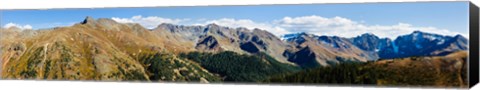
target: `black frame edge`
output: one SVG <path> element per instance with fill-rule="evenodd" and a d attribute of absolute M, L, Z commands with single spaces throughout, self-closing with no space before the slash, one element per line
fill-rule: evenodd
<path fill-rule="evenodd" d="M 470 47 L 469 54 L 469 58 L 467 62 L 469 65 L 468 69 L 469 73 L 468 80 L 469 78 L 469 86 L 470 88 L 477 84 L 479 81 L 479 50 L 480 52 L 479 45 L 479 9 L 476 5 L 471 2 L 469 2 L 469 39 L 470 37 L 469 44 L 470 44 L 469 49 Z"/>

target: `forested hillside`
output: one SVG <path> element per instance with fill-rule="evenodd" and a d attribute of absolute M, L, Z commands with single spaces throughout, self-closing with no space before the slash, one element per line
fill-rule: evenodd
<path fill-rule="evenodd" d="M 227 51 L 225 52 L 221 52 L 216 54 L 208 53 L 195 52 L 191 52 L 187 54 L 181 54 L 180 56 L 194 61 L 199 63 L 203 67 L 211 72 L 220 74 L 224 79 L 224 81 L 248 82 L 255 82 L 263 80 L 268 78 L 271 76 L 279 74 L 291 73 L 300 70 L 300 68 L 296 66 L 291 65 L 282 63 L 280 63 L 268 55 L 261 53 L 257 55 L 252 55 L 240 54 L 233 52 Z"/>
<path fill-rule="evenodd" d="M 447 87 L 466 87 L 468 84 L 466 59 L 466 52 L 458 52 L 442 57 L 416 57 L 392 59 L 373 62 L 361 63 L 354 63 L 356 62 L 339 64 L 329 67 L 322 67 L 303 71 L 293 74 L 286 74 L 277 76 L 264 81 L 270 83 L 293 83 L 316 84 L 342 84 L 340 85 L 357 84 L 375 85 L 386 86 L 392 85 L 409 86 L 424 86 Z"/>

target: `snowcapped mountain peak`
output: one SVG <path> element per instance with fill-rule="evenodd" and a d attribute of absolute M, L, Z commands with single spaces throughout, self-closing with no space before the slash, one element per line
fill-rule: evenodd
<path fill-rule="evenodd" d="M 413 33 L 425 33 L 419 30 L 414 30 Z"/>
<path fill-rule="evenodd" d="M 375 36 L 376 38 L 376 35 L 372 33 L 365 33 L 360 35 L 361 37 L 368 36 Z"/>

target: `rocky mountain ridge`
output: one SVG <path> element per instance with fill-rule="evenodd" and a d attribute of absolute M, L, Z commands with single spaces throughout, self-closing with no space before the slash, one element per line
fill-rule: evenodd
<path fill-rule="evenodd" d="M 289 64 L 296 65 L 306 68 L 332 65 L 344 62 L 364 62 L 381 59 L 398 58 L 414 56 L 440 56 L 449 54 L 457 51 L 468 50 L 468 40 L 461 35 L 453 36 L 444 36 L 425 32 L 417 31 L 407 35 L 400 36 L 394 40 L 387 38 L 381 38 L 370 33 L 363 34 L 352 38 L 347 38 L 335 36 L 321 36 L 305 33 L 299 33 L 289 34 L 278 37 L 267 31 L 259 29 L 235 28 L 226 27 L 215 24 L 210 24 L 203 26 L 191 26 L 177 25 L 165 23 L 159 25 L 153 29 L 147 29 L 139 24 L 133 23 L 119 23 L 111 19 L 103 18 L 95 19 L 91 17 L 87 17 L 84 21 L 69 27 L 57 27 L 50 30 L 26 30 L 20 31 L 13 28 L 0 30 L 2 33 L 1 40 L 8 42 L 1 45 L 3 62 L 7 62 L 12 59 L 18 59 L 18 57 L 22 57 L 24 52 L 30 51 L 34 48 L 40 48 L 39 51 L 51 49 L 52 45 L 58 45 L 64 48 L 72 48 L 85 47 L 98 52 L 99 48 L 105 49 L 103 54 L 107 55 L 118 55 L 114 57 L 134 58 L 138 58 L 138 55 L 148 51 L 153 53 L 164 52 L 175 54 L 184 53 L 195 51 L 217 53 L 215 52 L 230 51 L 242 54 L 249 54 L 254 55 L 263 52 L 272 57 L 279 62 Z M 81 54 L 76 56 L 86 59 L 93 59 L 89 57 L 85 58 Z M 70 52 L 76 52 L 73 48 Z M 80 48 L 79 51 L 86 48 Z M 117 54 L 119 52 L 124 54 Z"/>

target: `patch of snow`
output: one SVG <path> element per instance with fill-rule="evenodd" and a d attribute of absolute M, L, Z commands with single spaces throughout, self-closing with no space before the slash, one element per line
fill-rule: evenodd
<path fill-rule="evenodd" d="M 445 43 L 445 40 L 441 39 L 438 43 L 437 41 L 437 45 L 440 45 Z"/>
<path fill-rule="evenodd" d="M 288 40 L 292 38 L 297 38 L 303 36 L 309 37 L 313 37 L 315 35 L 308 34 L 304 32 L 296 32 L 298 33 L 293 33 L 281 35 L 280 38 L 284 40 Z"/>
<path fill-rule="evenodd" d="M 418 37 L 419 37 L 420 33 L 416 32 L 418 33 L 413 33 L 412 40 L 417 41 Z"/>
<path fill-rule="evenodd" d="M 281 36 L 280 39 L 283 40 L 287 40 L 292 38 L 294 37 L 288 36 Z"/>
<path fill-rule="evenodd" d="M 398 53 L 398 48 L 394 42 L 391 42 L 393 49 L 395 53 Z"/>
<path fill-rule="evenodd" d="M 323 41 L 322 39 L 320 42 L 325 45 L 328 45 L 333 47 L 333 45 L 331 43 Z"/>
<path fill-rule="evenodd" d="M 287 40 L 297 37 L 299 37 L 301 33 L 295 33 L 293 34 L 287 34 L 280 36 L 280 39 L 283 40 Z"/>
<path fill-rule="evenodd" d="M 336 48 L 339 47 L 334 43 L 328 42 L 321 40 L 319 40 L 321 44 L 322 43 L 324 45 L 325 45 Z"/>
<path fill-rule="evenodd" d="M 419 33 L 413 33 L 414 38 L 415 37 L 419 35 Z"/>
<path fill-rule="evenodd" d="M 438 37 L 433 35 L 425 35 L 422 37 L 430 40 L 442 39 L 440 38 L 442 37 Z"/>

